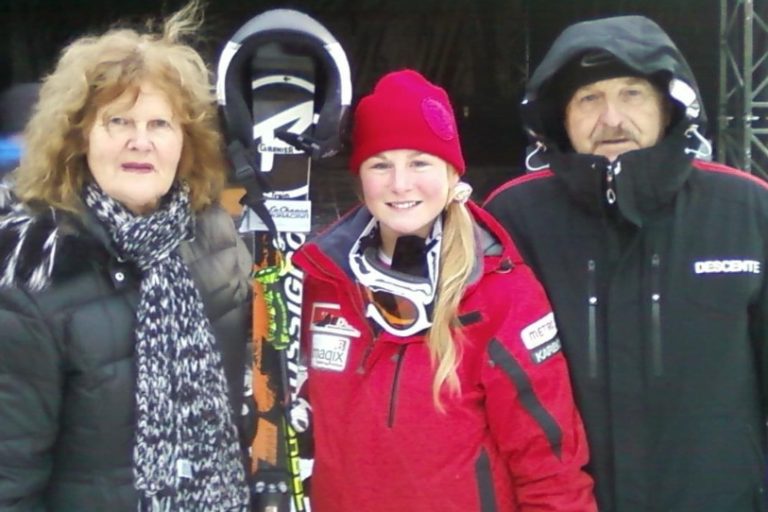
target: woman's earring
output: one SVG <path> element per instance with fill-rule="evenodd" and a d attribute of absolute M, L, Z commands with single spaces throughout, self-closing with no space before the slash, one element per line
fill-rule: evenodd
<path fill-rule="evenodd" d="M 468 183 L 459 181 L 455 186 L 452 201 L 457 203 L 462 204 L 466 203 L 469 199 L 473 190 L 471 186 Z"/>

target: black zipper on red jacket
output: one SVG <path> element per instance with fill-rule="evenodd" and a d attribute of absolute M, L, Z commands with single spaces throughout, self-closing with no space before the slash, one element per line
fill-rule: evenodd
<path fill-rule="evenodd" d="M 597 313 L 598 299 L 596 291 L 596 264 L 594 260 L 590 259 L 587 264 L 588 294 L 588 359 L 589 375 L 592 379 L 597 377 L 598 358 L 597 351 Z"/>
<path fill-rule="evenodd" d="M 394 426 L 394 422 L 399 388 L 399 378 L 405 352 L 407 348 L 407 345 L 401 345 L 396 356 L 397 360 L 394 372 L 390 397 L 387 427 L 391 428 Z"/>
<path fill-rule="evenodd" d="M 660 303 L 660 256 L 657 254 L 653 254 L 651 260 L 651 343 L 653 372 L 656 377 L 663 375 L 662 347 L 661 332 Z"/>
<path fill-rule="evenodd" d="M 493 479 L 493 472 L 488 454 L 485 447 L 481 447 L 479 454 L 475 462 L 475 473 L 479 495 L 480 507 L 479 512 L 498 512 L 497 502 Z"/>

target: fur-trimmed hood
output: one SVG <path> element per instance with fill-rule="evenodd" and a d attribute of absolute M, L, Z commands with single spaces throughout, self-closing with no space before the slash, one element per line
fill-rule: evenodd
<path fill-rule="evenodd" d="M 11 211 L 13 207 L 16 202 L 16 199 L 11 189 L 11 185 L 6 178 L 0 182 L 0 215 L 4 215 Z"/>
<path fill-rule="evenodd" d="M 98 267 L 111 267 L 117 265 L 129 271 L 133 266 L 122 263 L 106 230 L 88 210 L 78 214 L 48 208 L 32 211 L 17 203 L 12 211 L 0 217 L 0 287 L 16 287 L 34 292 L 38 292 L 69 278 Z M 220 270 L 233 279 L 237 275 L 247 275 L 251 266 L 250 254 L 237 238 L 229 235 L 235 231 L 229 214 L 218 205 L 195 214 L 195 239 L 182 242 L 179 248 L 182 256 L 190 267 L 205 299 L 209 293 L 215 295 L 216 303 L 228 304 L 229 300 L 219 293 Z M 229 262 L 227 251 L 235 251 L 232 262 L 235 266 L 224 271 L 219 264 L 213 265 L 207 260 L 223 258 Z M 237 290 L 237 296 L 249 293 L 247 285 L 244 290 Z"/>
<path fill-rule="evenodd" d="M 106 233 L 86 217 L 81 218 L 69 213 L 48 208 L 35 212 L 17 207 L 0 219 L 0 286 L 18 287 L 31 291 L 41 291 L 48 287 L 55 278 L 71 275 L 84 268 L 100 254 L 105 258 L 109 256 L 110 250 Z"/>
<path fill-rule="evenodd" d="M 52 270 L 56 255 L 58 239 L 58 228 L 56 224 L 56 217 L 53 209 L 42 214 L 34 215 L 20 211 L 15 211 L 3 218 L 0 223 L 0 286 L 22 287 L 33 291 L 43 290 L 49 283 Z"/>

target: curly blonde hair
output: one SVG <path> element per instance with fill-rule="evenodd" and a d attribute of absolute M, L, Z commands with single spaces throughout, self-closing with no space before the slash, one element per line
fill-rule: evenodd
<path fill-rule="evenodd" d="M 223 154 L 211 74 L 199 53 L 182 40 L 196 32 L 203 22 L 199 0 L 194 0 L 164 21 L 162 31 L 142 33 L 132 29 L 114 28 L 99 36 L 86 36 L 75 41 L 64 49 L 54 71 L 43 81 L 38 102 L 24 133 L 26 148 L 19 166 L 14 175 L 14 191 L 24 204 L 42 203 L 67 211 L 79 211 L 82 207 L 80 196 L 83 187 L 91 178 L 86 159 L 89 132 L 94 123 L 98 109 L 128 92 L 138 96 L 141 83 L 148 82 L 165 93 L 182 127 L 184 140 L 176 178 L 189 184 L 192 208 L 199 211 L 217 200 L 226 182 L 227 166 Z"/>

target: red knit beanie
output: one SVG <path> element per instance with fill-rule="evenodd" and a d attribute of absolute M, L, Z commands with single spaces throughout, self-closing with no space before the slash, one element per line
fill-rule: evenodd
<path fill-rule="evenodd" d="M 454 113 L 445 90 L 431 83 L 416 71 L 406 69 L 385 74 L 377 83 L 372 93 L 360 100 L 355 112 L 352 136 L 352 153 L 350 159 L 350 170 L 357 175 L 363 160 L 387 150 L 406 149 L 418 150 L 439 157 L 452 165 L 461 176 L 465 169 Z"/>

